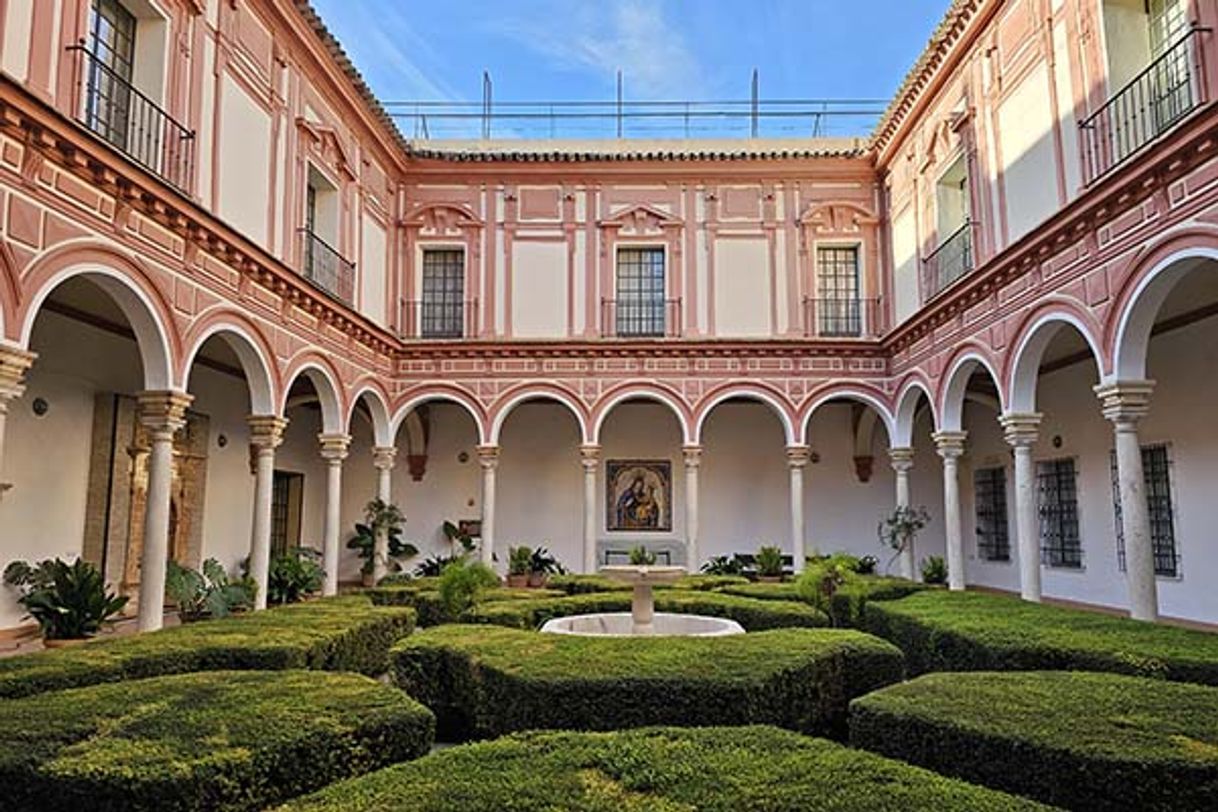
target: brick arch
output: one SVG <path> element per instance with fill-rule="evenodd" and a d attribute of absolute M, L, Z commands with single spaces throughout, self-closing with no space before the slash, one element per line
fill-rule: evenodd
<path fill-rule="evenodd" d="M 497 446 L 502 426 L 508 417 L 517 406 L 530 401 L 552 401 L 564 406 L 573 415 L 576 420 L 582 442 L 586 444 L 589 440 L 590 414 L 576 393 L 555 384 L 530 382 L 521 384 L 501 393 L 489 411 L 489 424 L 488 443 Z"/>
<path fill-rule="evenodd" d="M 488 429 L 486 412 L 473 394 L 455 385 L 444 383 L 430 383 L 417 386 L 404 393 L 394 405 L 390 425 L 390 445 L 395 445 L 397 434 L 409 415 L 418 407 L 428 403 L 439 402 L 450 403 L 461 407 L 473 421 L 478 444 L 487 445 Z"/>
<path fill-rule="evenodd" d="M 590 442 L 597 445 L 600 441 L 600 435 L 604 422 L 615 407 L 626 401 L 633 400 L 645 400 L 658 403 L 668 408 L 676 419 L 685 445 L 693 445 L 693 411 L 676 390 L 655 383 L 639 382 L 632 383 L 627 382 L 613 388 L 602 394 L 592 410 Z"/>
<path fill-rule="evenodd" d="M 226 308 L 208 310 L 194 322 L 183 337 L 186 349 L 178 376 L 181 389 L 187 391 L 194 362 L 206 341 L 214 337 L 222 337 L 238 357 L 247 381 L 251 414 L 274 414 L 279 399 L 280 383 L 271 346 L 257 325 L 246 316 L 238 311 Z"/>
<path fill-rule="evenodd" d="M 891 445 L 895 432 L 895 421 L 891 410 L 888 405 L 888 396 L 882 390 L 864 383 L 842 382 L 829 384 L 815 390 L 800 408 L 798 419 L 802 441 L 806 443 L 811 420 L 817 410 L 828 402 L 836 400 L 846 400 L 856 402 L 867 406 L 876 413 L 881 420 Z"/>
<path fill-rule="evenodd" d="M 893 415 L 894 421 L 891 441 L 893 448 L 910 447 L 913 442 L 913 431 L 919 397 L 925 396 L 931 411 L 932 428 L 937 428 L 939 421 L 933 388 L 924 374 L 919 370 L 907 374 L 902 380 L 893 403 Z"/>
<path fill-rule="evenodd" d="M 302 375 L 307 376 L 313 384 L 321 404 L 323 420 L 323 432 L 327 434 L 341 434 L 344 430 L 344 417 L 347 413 L 341 377 L 330 359 L 315 350 L 305 350 L 293 358 L 287 365 L 282 377 L 283 382 L 276 414 L 285 415 L 288 397 L 295 380 Z"/>
<path fill-rule="evenodd" d="M 938 429 L 942 431 L 960 431 L 963 427 L 963 410 L 967 385 L 971 376 L 979 369 L 983 369 L 991 378 L 998 393 L 999 413 L 1005 412 L 1006 397 L 1000 374 L 998 360 L 988 348 L 976 341 L 967 341 L 954 352 L 945 368 L 947 372 L 939 378 L 939 390 L 937 398 L 939 419 Z"/>
<path fill-rule="evenodd" d="M 702 435 L 705 422 L 714 409 L 726 401 L 733 398 L 753 401 L 768 406 L 778 419 L 783 429 L 786 445 L 791 446 L 801 444 L 804 439 L 795 415 L 796 410 L 784 394 L 775 388 L 756 383 L 732 382 L 720 386 L 705 394 L 694 410 L 692 425 L 692 440 L 694 445 L 702 443 Z"/>
<path fill-rule="evenodd" d="M 1104 377 L 1106 368 L 1105 361 L 1098 338 L 1101 328 L 1093 314 L 1073 300 L 1062 297 L 1053 297 L 1032 310 L 1022 321 L 1006 358 L 1003 381 L 1006 392 L 1005 408 L 1014 413 L 1034 412 L 1036 407 L 1036 385 L 1041 360 L 1048 344 L 1060 329 L 1073 329 L 1081 335 L 1090 349 L 1100 377 Z"/>

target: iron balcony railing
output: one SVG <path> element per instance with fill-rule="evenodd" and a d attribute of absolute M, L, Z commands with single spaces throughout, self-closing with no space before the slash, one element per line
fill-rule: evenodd
<path fill-rule="evenodd" d="M 923 259 L 923 297 L 928 300 L 937 295 L 952 284 L 972 271 L 974 266 L 973 247 L 973 222 L 967 220 L 960 228 L 945 238 L 932 253 Z"/>
<path fill-rule="evenodd" d="M 810 297 L 804 299 L 804 329 L 806 337 L 831 338 L 855 338 L 876 336 L 879 332 L 879 298 L 839 297 Z"/>
<path fill-rule="evenodd" d="M 670 338 L 679 337 L 681 333 L 681 299 L 650 299 L 640 298 L 636 299 L 602 299 L 602 336 L 624 338 Z"/>
<path fill-rule="evenodd" d="M 402 300 L 399 331 L 403 337 L 419 339 L 455 339 L 476 337 L 479 312 L 477 299 L 461 301 Z"/>
<path fill-rule="evenodd" d="M 1100 109 L 1080 123 L 1085 178 L 1088 184 L 1103 176 L 1171 128 L 1201 103 L 1200 83 L 1201 65 L 1200 33 L 1208 30 L 1193 25 L 1176 42 L 1108 100 Z"/>
<path fill-rule="evenodd" d="M 350 305 L 354 303 L 354 288 L 355 266 L 321 238 L 307 228 L 302 228 L 303 251 L 302 274 L 312 284 L 332 297 Z"/>
<path fill-rule="evenodd" d="M 93 132 L 145 168 L 184 192 L 189 192 L 194 166 L 195 134 L 98 58 L 81 43 L 67 48 L 75 63 L 75 86 L 77 94 L 73 106 L 78 120 Z"/>

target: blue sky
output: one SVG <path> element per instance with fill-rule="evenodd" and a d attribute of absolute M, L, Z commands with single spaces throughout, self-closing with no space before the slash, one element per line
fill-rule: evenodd
<path fill-rule="evenodd" d="M 627 100 L 708 100 L 749 98 L 751 69 L 760 69 L 761 98 L 889 99 L 948 6 L 948 0 L 512 0 L 454 0 L 438 3 L 419 0 L 314 0 L 314 4 L 381 100 L 481 100 L 481 71 L 492 74 L 495 100 L 608 100 L 614 98 L 617 69 L 622 71 Z M 775 128 L 791 130 L 803 124 L 775 121 Z M 404 120 L 401 127 L 408 137 L 415 124 Z"/>

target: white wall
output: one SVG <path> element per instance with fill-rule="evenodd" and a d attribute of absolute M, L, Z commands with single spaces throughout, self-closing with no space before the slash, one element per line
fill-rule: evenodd
<path fill-rule="evenodd" d="M 915 210 L 910 204 L 892 219 L 892 242 L 894 277 L 894 318 L 898 324 L 913 315 L 920 308 L 918 279 L 920 267 Z"/>
<path fill-rule="evenodd" d="M 31 37 L 33 8 L 34 0 L 9 0 L 4 25 L 3 49 L 0 53 L 0 68 L 19 82 L 24 82 L 28 75 L 28 66 Z"/>
<path fill-rule="evenodd" d="M 271 119 L 245 92 L 238 83 L 226 75 L 221 84 L 218 183 L 218 213 L 226 221 L 252 240 L 265 247 L 269 244 L 269 212 L 271 144 Z"/>
<path fill-rule="evenodd" d="M 567 250 L 565 242 L 541 242 L 517 241 L 513 244 L 512 270 L 512 332 L 514 337 L 529 338 L 544 338 L 565 337 L 568 332 L 568 283 Z"/>
<path fill-rule="evenodd" d="M 714 306 L 716 335 L 727 337 L 766 337 L 772 335 L 771 312 L 772 293 L 767 240 L 763 239 L 718 239 L 715 244 L 714 276 L 715 280 Z"/>
<path fill-rule="evenodd" d="M 1058 210 L 1059 204 L 1056 161 L 1052 135 L 1052 120 L 1048 103 L 1049 81 L 1046 67 L 1042 65 L 1030 71 L 999 109 L 999 133 L 1001 145 L 1009 242 L 1013 243 Z"/>
<path fill-rule="evenodd" d="M 359 275 L 361 287 L 360 308 L 361 312 L 378 324 L 385 325 L 387 321 L 386 302 L 387 298 L 386 285 L 386 238 L 385 229 L 366 215 L 362 219 L 362 242 L 361 259 L 357 271 Z"/>

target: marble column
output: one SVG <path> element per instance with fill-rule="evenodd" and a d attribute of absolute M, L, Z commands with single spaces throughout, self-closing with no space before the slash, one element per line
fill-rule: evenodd
<path fill-rule="evenodd" d="M 170 512 L 173 469 L 173 442 L 175 433 L 185 425 L 185 412 L 193 398 L 186 393 L 171 391 L 147 391 L 137 394 L 138 418 L 146 433 L 150 447 L 147 469 L 147 489 L 140 570 L 138 613 L 138 628 L 140 632 L 159 630 L 163 624 L 166 570 L 168 561 Z"/>
<path fill-rule="evenodd" d="M 596 519 L 598 502 L 597 495 L 597 479 L 600 462 L 601 446 L 594 444 L 585 444 L 580 447 L 581 464 L 583 471 L 583 569 L 585 573 L 594 573 L 598 570 L 597 551 L 597 523 Z"/>
<path fill-rule="evenodd" d="M 686 566 L 689 572 L 697 572 L 702 564 L 699 546 L 699 472 L 703 449 L 701 445 L 687 445 L 682 448 L 685 472 L 685 521 L 687 541 L 686 552 Z"/>
<path fill-rule="evenodd" d="M 340 533 L 342 488 L 341 484 L 343 463 L 347 456 L 351 437 L 345 434 L 319 434 L 320 455 L 327 465 L 327 483 L 325 517 L 323 540 L 323 568 L 325 575 L 323 586 L 323 595 L 329 596 L 337 594 L 340 551 L 339 537 Z"/>
<path fill-rule="evenodd" d="M 1136 620 L 1153 621 L 1158 619 L 1157 587 L 1141 449 L 1138 434 L 1138 423 L 1148 413 L 1154 381 L 1119 381 L 1094 387 L 1104 415 L 1114 425 L 1118 483 L 1125 553 L 1130 615 Z"/>
<path fill-rule="evenodd" d="M 1042 415 L 1038 413 L 1010 413 L 999 418 L 1007 444 L 1012 448 L 1014 461 L 1015 522 L 1017 552 L 1019 563 L 1021 598 L 1027 601 L 1041 602 L 1041 571 L 1035 465 L 1033 458 L 1033 448 L 1038 440 Z"/>
<path fill-rule="evenodd" d="M 250 572 L 257 588 L 255 610 L 265 609 L 267 605 L 267 592 L 271 546 L 273 479 L 276 448 L 282 443 L 284 431 L 288 422 L 285 418 L 269 415 L 257 415 L 247 418 L 251 433 L 250 441 L 254 454 L 255 489 L 254 494 L 254 515 L 250 559 Z"/>
<path fill-rule="evenodd" d="M 804 482 L 803 474 L 811 455 L 810 448 L 805 445 L 787 446 L 786 454 L 789 471 L 790 531 L 792 550 L 793 572 L 798 573 L 802 572 L 805 566 L 805 545 Z"/>
<path fill-rule="evenodd" d="M 386 505 L 392 504 L 392 472 L 395 465 L 397 450 L 396 446 L 378 446 L 373 449 L 373 464 L 377 471 L 377 499 Z M 372 576 L 374 585 L 388 574 L 388 536 L 386 530 L 377 533 L 374 543 Z"/>
<path fill-rule="evenodd" d="M 478 460 L 483 472 L 482 493 L 481 562 L 488 566 L 494 565 L 496 477 L 500 448 L 496 445 L 482 445 L 477 447 Z"/>
<path fill-rule="evenodd" d="M 909 476 L 913 466 L 914 458 L 914 449 L 910 447 L 895 447 L 889 449 L 889 459 L 895 474 L 895 508 L 909 508 L 911 501 Z M 901 576 L 910 580 L 916 580 L 916 554 L 911 541 L 901 553 L 899 562 Z"/>
<path fill-rule="evenodd" d="M 21 397 L 25 391 L 24 376 L 36 357 L 33 353 L 0 345 L 0 499 L 12 484 L 3 478 L 5 455 L 6 420 L 9 407 L 12 401 Z"/>
<path fill-rule="evenodd" d="M 949 590 L 964 591 L 966 582 L 965 561 L 963 546 L 961 509 L 960 502 L 958 460 L 963 453 L 967 435 L 965 431 L 937 432 L 933 438 L 943 464 L 944 490 L 944 517 Z"/>

